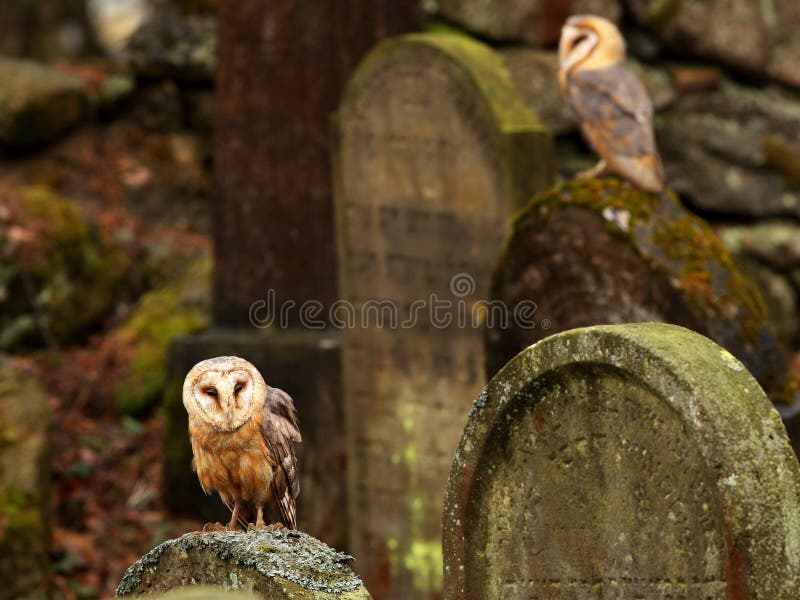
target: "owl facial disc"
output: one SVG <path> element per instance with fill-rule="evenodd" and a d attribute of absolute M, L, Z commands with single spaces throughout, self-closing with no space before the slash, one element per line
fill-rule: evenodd
<path fill-rule="evenodd" d="M 244 424 L 261 404 L 266 396 L 266 384 L 257 370 L 251 363 L 235 357 L 220 357 L 200 362 L 190 371 L 185 380 L 183 391 L 183 401 L 191 415 L 190 404 L 203 415 L 216 430 L 228 432 L 236 430 Z"/>

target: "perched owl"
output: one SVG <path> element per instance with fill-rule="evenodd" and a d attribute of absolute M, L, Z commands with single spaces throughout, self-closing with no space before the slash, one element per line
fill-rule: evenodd
<path fill-rule="evenodd" d="M 300 491 L 293 444 L 301 442 L 297 415 L 291 397 L 281 390 L 268 386 L 256 368 L 246 360 L 236 357 L 218 357 L 203 361 L 194 366 L 185 378 L 183 389 L 183 402 L 189 417 L 189 430 L 194 458 L 193 465 L 203 489 L 208 495 L 216 490 L 233 515 L 226 529 L 235 529 L 238 522 L 250 529 L 265 529 L 264 511 L 277 507 L 282 525 L 296 529 L 296 509 L 295 500 Z M 214 524 L 209 527 L 220 529 L 222 525 Z"/>
<path fill-rule="evenodd" d="M 571 16 L 562 29 L 559 47 L 559 81 L 566 100 L 577 116 L 583 136 L 600 156 L 601 160 L 595 168 L 578 176 L 593 177 L 611 171 L 628 180 L 641 189 L 656 193 L 664 190 L 663 167 L 656 148 L 652 126 L 653 110 L 651 101 L 643 85 L 625 65 L 625 42 L 616 26 L 604 18 L 588 15 Z"/>

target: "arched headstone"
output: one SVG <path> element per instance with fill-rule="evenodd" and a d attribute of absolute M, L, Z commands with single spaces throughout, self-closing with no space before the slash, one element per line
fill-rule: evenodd
<path fill-rule="evenodd" d="M 800 470 L 778 415 L 750 373 L 730 353 L 699 334 L 670 324 L 642 323 L 577 329 L 549 337 L 520 353 L 493 378 L 475 402 L 453 463 L 444 510 L 445 598 L 474 600 L 502 598 L 674 598 L 790 600 L 797 597 L 800 579 Z"/>
<path fill-rule="evenodd" d="M 486 298 L 490 272 L 499 254 L 508 217 L 533 191 L 542 189 L 551 181 L 551 139 L 515 92 L 500 58 L 487 47 L 460 35 L 438 33 L 405 36 L 381 43 L 364 61 L 349 84 L 337 115 L 336 204 L 340 288 L 344 302 L 337 306 L 332 321 L 342 327 L 343 374 L 350 477 L 351 550 L 360 558 L 355 566 L 377 598 L 436 598 L 441 588 L 440 506 L 449 466 L 471 399 L 485 382 L 483 337 L 480 328 L 459 320 L 477 299 Z"/>

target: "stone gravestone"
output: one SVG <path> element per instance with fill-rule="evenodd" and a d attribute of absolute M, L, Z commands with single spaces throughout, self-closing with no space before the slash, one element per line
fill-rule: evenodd
<path fill-rule="evenodd" d="M 371 596 L 353 573 L 349 565 L 353 557 L 334 550 L 307 534 L 285 529 L 274 531 L 264 530 L 251 532 L 189 533 L 158 545 L 128 568 L 116 590 L 116 596 L 133 598 L 152 595 L 197 585 L 254 592 L 258 597 L 271 600 L 370 600 Z M 208 589 L 203 598 L 223 597 Z"/>
<path fill-rule="evenodd" d="M 506 329 L 495 328 L 487 331 L 488 358 L 487 367 L 490 377 L 525 347 L 552 333 L 589 325 L 650 321 L 674 323 L 704 334 L 727 349 L 746 365 L 776 404 L 788 405 L 797 402 L 797 383 L 767 319 L 765 308 L 756 289 L 742 276 L 719 239 L 705 222 L 688 212 L 671 193 L 656 195 L 643 193 L 615 178 L 569 182 L 537 196 L 517 217 L 493 277 L 491 299 L 513 307 L 523 300 L 536 302 L 541 323 L 547 327 L 527 328 L 511 321 Z"/>
<path fill-rule="evenodd" d="M 219 60 L 217 76 L 215 171 L 219 196 L 215 209 L 214 325 L 202 335 L 177 340 L 170 349 L 168 386 L 165 392 L 166 441 L 164 501 L 171 510 L 206 520 L 224 520 L 225 509 L 217 497 L 205 497 L 192 470 L 186 414 L 181 401 L 181 382 L 194 363 L 213 356 L 234 354 L 253 362 L 269 383 L 292 394 L 301 420 L 303 443 L 299 448 L 299 468 L 302 492 L 298 500 L 298 527 L 338 547 L 347 547 L 347 530 L 344 453 L 338 339 L 318 314 L 337 297 L 333 244 L 333 214 L 330 175 L 329 121 L 353 68 L 365 52 L 382 37 L 417 29 L 421 16 L 417 0 L 342 0 L 335 2 L 298 2 L 294 0 L 218 0 L 219 28 Z M 315 318 L 312 330 L 300 323 L 304 305 L 310 307 Z"/>
<path fill-rule="evenodd" d="M 460 35 L 442 33 L 406 36 L 381 43 L 362 63 L 347 88 L 337 119 L 338 151 L 335 173 L 340 286 L 344 301 L 333 310 L 343 329 L 343 367 L 350 481 L 351 549 L 360 561 L 355 566 L 376 598 L 437 598 L 441 588 L 440 503 L 451 458 L 468 407 L 467 400 L 484 384 L 482 335 L 478 325 L 470 326 L 474 302 L 485 297 L 490 271 L 498 255 L 509 214 L 534 191 L 546 186 L 551 176 L 551 138 L 516 95 L 500 59 L 485 46 Z"/>
<path fill-rule="evenodd" d="M 675 325 L 644 323 L 578 329 L 552 336 L 525 350 L 496 375 L 476 399 L 454 459 L 444 509 L 445 599 L 460 599 L 675 598 L 787 600 L 797 598 L 800 579 L 800 469 L 778 416 L 753 377 L 737 359 L 705 337 Z"/>

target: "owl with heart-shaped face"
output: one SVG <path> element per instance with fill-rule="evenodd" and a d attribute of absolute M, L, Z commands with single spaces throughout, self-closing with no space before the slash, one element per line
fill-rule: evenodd
<path fill-rule="evenodd" d="M 569 18 L 562 29 L 559 47 L 559 81 L 565 97 L 576 116 L 584 138 L 600 156 L 601 160 L 595 168 L 578 176 L 583 177 L 597 176 L 610 171 L 626 179 L 641 189 L 655 193 L 664 191 L 664 172 L 656 147 L 652 123 L 654 111 L 651 100 L 644 86 L 625 64 L 626 48 L 624 39 L 615 25 L 606 19 L 590 15 L 577 15 Z"/>
<path fill-rule="evenodd" d="M 183 402 L 189 416 L 189 430 L 194 458 L 193 464 L 203 489 L 207 494 L 218 492 L 222 500 L 233 513 L 227 528 L 217 524 L 206 526 L 215 529 L 235 529 L 238 523 L 250 529 L 265 529 L 264 513 L 276 508 L 282 525 L 292 529 L 296 529 L 296 497 L 300 493 L 294 444 L 301 442 L 298 419 L 292 398 L 282 390 L 268 386 L 259 372 L 252 364 L 242 358 L 227 356 L 205 360 L 194 366 L 185 379 L 183 389 Z"/>

